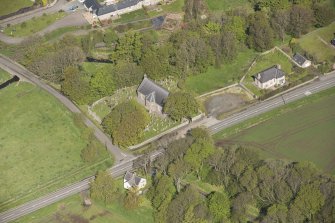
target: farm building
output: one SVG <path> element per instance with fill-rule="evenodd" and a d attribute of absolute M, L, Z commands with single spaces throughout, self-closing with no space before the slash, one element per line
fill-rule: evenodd
<path fill-rule="evenodd" d="M 153 81 L 146 77 L 146 74 L 141 84 L 139 86 L 137 90 L 138 100 L 141 104 L 144 104 L 147 109 L 148 109 L 150 113 L 153 112 L 158 114 L 162 114 L 163 105 L 169 94 L 167 90 L 162 87 L 158 85 Z"/>
<path fill-rule="evenodd" d="M 277 65 L 272 67 L 271 67 L 258 73 L 253 76 L 254 78 L 255 85 L 262 89 L 267 89 L 272 87 L 276 85 L 283 85 L 285 82 L 285 73 L 281 70 L 279 65 Z"/>
<path fill-rule="evenodd" d="M 303 68 L 307 68 L 307 67 L 311 66 L 311 61 L 306 59 L 306 58 L 301 55 L 297 53 L 295 55 L 294 53 L 293 60 Z"/>
<path fill-rule="evenodd" d="M 136 174 L 131 172 L 127 171 L 124 177 L 124 188 L 127 189 L 133 188 L 137 189 L 141 189 L 145 187 L 147 182 L 146 183 L 146 179 L 136 176 Z"/>

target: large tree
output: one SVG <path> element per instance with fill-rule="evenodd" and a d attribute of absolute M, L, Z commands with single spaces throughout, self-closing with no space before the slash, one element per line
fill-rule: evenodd
<path fill-rule="evenodd" d="M 274 30 L 276 35 L 283 41 L 284 41 L 285 34 L 287 30 L 288 25 L 290 20 L 289 19 L 289 15 L 287 10 L 275 10 L 272 15 L 271 20 L 271 25 Z"/>
<path fill-rule="evenodd" d="M 180 121 L 183 118 L 190 118 L 198 112 L 198 104 L 197 102 L 191 94 L 184 92 L 178 92 L 174 93 L 171 93 L 167 99 L 167 100 L 164 106 L 164 112 L 168 114 L 172 119 Z"/>
<path fill-rule="evenodd" d="M 248 43 L 249 47 L 256 49 L 258 51 L 263 51 L 269 49 L 273 47 L 273 43 L 274 35 L 273 31 L 269 23 L 269 21 L 264 12 L 262 12 L 258 11 L 251 16 L 249 21 L 248 34 Z"/>
<path fill-rule="evenodd" d="M 113 108 L 110 114 L 107 115 L 103 120 L 102 125 L 107 133 L 111 135 L 115 143 L 124 146 L 128 146 L 134 144 L 139 140 L 142 135 L 144 128 L 149 124 L 150 118 L 148 113 L 143 106 L 132 100 L 127 102 L 122 103 Z"/>
<path fill-rule="evenodd" d="M 215 192 L 209 196 L 208 207 L 209 205 L 209 210 L 213 217 L 217 222 L 220 222 L 228 220 L 230 216 L 230 201 L 227 194 L 224 192 Z"/>
<path fill-rule="evenodd" d="M 61 89 L 64 94 L 68 96 L 77 103 L 80 104 L 85 104 L 89 102 L 90 100 L 90 90 L 89 83 L 85 80 L 82 77 L 77 67 L 75 66 L 70 66 L 64 70 L 64 79 L 61 86 Z"/>
<path fill-rule="evenodd" d="M 299 5 L 295 5 L 291 8 L 290 15 L 290 22 L 289 27 L 291 34 L 295 37 L 299 37 L 304 34 L 308 32 L 309 29 L 312 25 L 314 21 L 314 17 L 312 9 Z"/>
<path fill-rule="evenodd" d="M 108 171 L 99 171 L 96 176 L 93 182 L 90 183 L 90 193 L 92 198 L 95 199 L 103 201 L 105 204 L 109 204 L 113 202 L 117 197 L 118 193 L 117 192 L 118 190 L 114 180 L 111 175 Z"/>
<path fill-rule="evenodd" d="M 103 72 L 103 70 L 98 70 L 93 76 L 90 81 L 90 85 L 95 95 L 99 96 L 100 98 L 106 96 L 110 95 L 114 92 L 115 86 L 112 75 L 109 73 Z"/>

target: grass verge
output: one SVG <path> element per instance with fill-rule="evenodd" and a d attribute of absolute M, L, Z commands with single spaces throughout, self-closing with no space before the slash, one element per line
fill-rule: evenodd
<path fill-rule="evenodd" d="M 37 32 L 42 30 L 56 21 L 66 16 L 65 12 L 59 12 L 49 15 L 45 14 L 36 18 L 35 17 L 22 23 L 17 24 L 6 28 L 4 29 L 4 33 L 9 36 L 18 37 L 26 36 L 37 33 Z"/>
<path fill-rule="evenodd" d="M 15 12 L 20 9 L 26 7 L 32 6 L 34 2 L 30 0 L 1 0 L 0 15 L 0 16 L 7 15 L 11 13 Z"/>

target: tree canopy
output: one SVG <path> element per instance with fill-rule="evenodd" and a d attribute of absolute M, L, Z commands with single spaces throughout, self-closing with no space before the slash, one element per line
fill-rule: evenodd
<path fill-rule="evenodd" d="M 197 102 L 191 94 L 186 92 L 178 92 L 174 93 L 171 93 L 168 97 L 164 106 L 164 112 L 168 114 L 172 119 L 180 121 L 183 118 L 190 118 L 198 112 L 198 107 L 199 107 Z"/>

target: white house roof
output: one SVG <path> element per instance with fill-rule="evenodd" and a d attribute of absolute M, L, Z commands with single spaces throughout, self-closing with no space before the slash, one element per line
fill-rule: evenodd
<path fill-rule="evenodd" d="M 157 104 L 161 106 L 163 106 L 165 99 L 168 97 L 169 93 L 168 91 L 151 80 L 146 77 L 145 76 L 137 91 L 145 95 L 147 100 L 153 102 L 153 101 Z"/>
<path fill-rule="evenodd" d="M 135 175 L 137 174 L 133 173 L 130 173 L 132 172 L 127 171 L 124 177 L 124 182 L 127 182 L 130 186 L 135 187 L 137 187 L 139 184 L 142 178 L 141 178 Z"/>
<path fill-rule="evenodd" d="M 284 76 L 285 76 L 285 74 L 282 70 L 277 68 L 277 66 L 272 66 L 274 67 L 271 67 L 258 73 L 255 75 L 254 76 L 259 82 L 264 83 L 268 82 L 270 80 L 280 78 Z"/>

